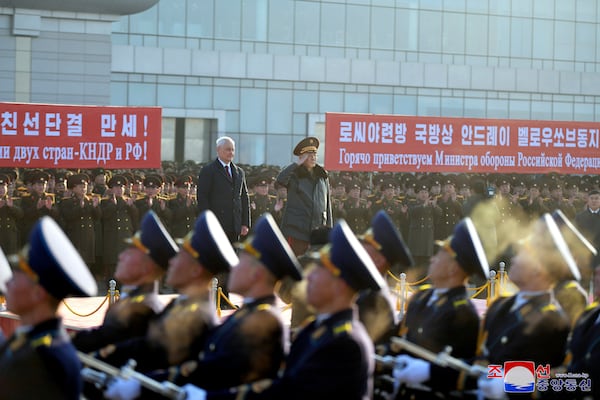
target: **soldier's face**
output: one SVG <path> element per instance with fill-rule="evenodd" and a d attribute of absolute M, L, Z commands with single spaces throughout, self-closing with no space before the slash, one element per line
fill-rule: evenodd
<path fill-rule="evenodd" d="M 148 271 L 148 266 L 152 261 L 149 256 L 134 246 L 130 246 L 120 253 L 117 262 L 115 274 L 115 278 L 122 283 L 128 285 L 139 284 Z"/>
<path fill-rule="evenodd" d="M 239 294 L 243 296 L 252 285 L 254 281 L 255 275 L 257 273 L 256 269 L 259 268 L 258 261 L 251 255 L 244 251 L 241 251 L 239 257 L 239 261 L 238 265 L 231 269 L 228 280 L 228 286 L 230 291 Z"/>
<path fill-rule="evenodd" d="M 310 305 L 314 307 L 317 312 L 325 310 L 328 304 L 332 301 L 332 297 L 336 295 L 333 289 L 336 283 L 336 279 L 329 270 L 319 264 L 316 264 L 309 274 L 307 280 L 307 300 Z"/>
<path fill-rule="evenodd" d="M 257 185 L 255 188 L 256 193 L 263 196 L 267 195 L 268 193 L 269 188 L 268 185 Z"/>
<path fill-rule="evenodd" d="M 15 270 L 12 277 L 6 284 L 7 287 L 6 300 L 7 309 L 15 314 L 22 315 L 31 310 L 36 303 L 32 297 L 36 284 L 30 279 L 28 275 L 21 271 Z"/>
<path fill-rule="evenodd" d="M 195 279 L 200 271 L 199 263 L 188 251 L 180 250 L 174 257 L 170 259 L 166 277 L 166 284 L 173 288 L 178 290 L 186 286 L 194 279 Z"/>

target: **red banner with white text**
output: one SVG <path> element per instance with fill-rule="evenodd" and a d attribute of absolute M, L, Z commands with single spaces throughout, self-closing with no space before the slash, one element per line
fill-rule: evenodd
<path fill-rule="evenodd" d="M 325 168 L 330 170 L 349 171 L 438 172 L 535 173 L 557 172 L 567 174 L 600 174 L 600 123 L 584 122 L 430 117 L 337 113 L 326 113 Z"/>
<path fill-rule="evenodd" d="M 94 168 L 100 166 L 104 168 L 159 168 L 161 164 L 161 144 L 162 110 L 158 107 L 87 106 L 22 103 L 0 103 L 0 167 L 51 168 Z"/>

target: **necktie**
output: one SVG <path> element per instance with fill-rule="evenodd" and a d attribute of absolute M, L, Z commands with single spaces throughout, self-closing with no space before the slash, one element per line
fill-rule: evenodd
<path fill-rule="evenodd" d="M 231 172 L 230 167 L 229 165 L 225 165 L 225 167 L 227 174 L 230 179 L 232 179 L 232 175 Z"/>

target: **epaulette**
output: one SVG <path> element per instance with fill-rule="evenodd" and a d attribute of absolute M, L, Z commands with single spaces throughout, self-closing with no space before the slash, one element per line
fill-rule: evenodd
<path fill-rule="evenodd" d="M 257 306 L 256 309 L 260 311 L 270 310 L 272 307 L 272 305 L 268 303 L 262 303 Z"/>
<path fill-rule="evenodd" d="M 269 194 L 269 196 L 268 194 L 269 199 L 277 199 L 277 196 Z"/>
<path fill-rule="evenodd" d="M 352 323 L 349 321 L 347 321 L 343 323 L 334 327 L 333 330 L 334 335 L 339 335 L 339 334 L 352 332 Z"/>
<path fill-rule="evenodd" d="M 50 347 L 52 343 L 53 339 L 53 336 L 49 333 L 47 334 L 42 336 L 31 341 L 31 347 L 35 348 L 40 347 Z"/>
<path fill-rule="evenodd" d="M 557 308 L 555 304 L 551 303 L 544 306 L 541 311 L 543 312 L 556 311 L 557 311 Z"/>
<path fill-rule="evenodd" d="M 468 303 L 467 299 L 461 299 L 453 302 L 453 304 L 454 308 L 458 308 L 467 304 L 469 304 Z"/>
<path fill-rule="evenodd" d="M 134 296 L 130 298 L 130 301 L 136 303 L 141 303 L 145 300 L 146 296 L 145 294 L 139 294 L 141 295 Z"/>
<path fill-rule="evenodd" d="M 585 308 L 586 311 L 589 310 L 596 308 L 599 304 L 597 301 L 595 301 L 591 303 Z"/>
<path fill-rule="evenodd" d="M 432 286 L 431 284 L 424 284 L 420 286 L 417 289 L 417 291 L 422 291 L 427 290 L 433 287 Z"/>

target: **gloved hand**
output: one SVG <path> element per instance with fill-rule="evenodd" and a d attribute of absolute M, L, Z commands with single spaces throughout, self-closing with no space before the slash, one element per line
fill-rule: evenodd
<path fill-rule="evenodd" d="M 108 387 L 104 393 L 104 398 L 111 400 L 132 400 L 140 396 L 141 392 L 141 386 L 140 382 L 134 379 L 115 378 L 109 383 Z"/>
<path fill-rule="evenodd" d="M 495 400 L 499 400 L 507 398 L 504 389 L 504 380 L 499 378 L 488 378 L 484 375 L 479 378 L 477 382 L 479 392 L 486 398 Z"/>
<path fill-rule="evenodd" d="M 187 384 L 182 387 L 186 394 L 185 400 L 206 400 L 206 391 L 191 384 Z"/>
<path fill-rule="evenodd" d="M 398 383 L 404 383 L 408 385 L 414 385 L 422 383 L 426 381 L 430 378 L 430 364 L 426 361 L 406 355 L 401 355 L 396 358 L 396 366 L 393 371 L 394 380 Z"/>

